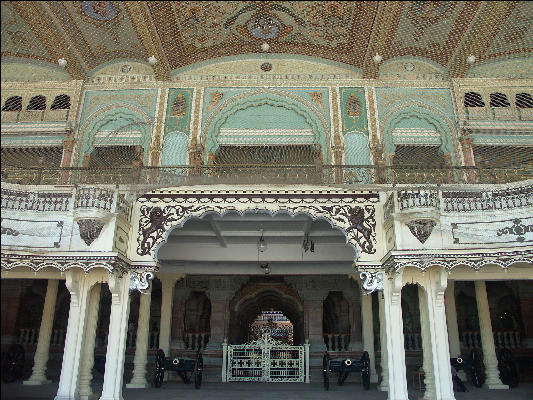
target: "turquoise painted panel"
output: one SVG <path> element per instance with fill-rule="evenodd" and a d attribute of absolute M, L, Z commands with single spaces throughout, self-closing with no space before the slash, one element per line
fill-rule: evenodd
<path fill-rule="evenodd" d="M 140 110 L 153 119 L 155 111 L 157 96 L 157 89 L 128 89 L 124 90 L 105 90 L 85 91 L 82 114 L 79 123 L 83 123 L 89 116 L 105 107 L 109 107 L 113 104 L 119 104 L 130 105 Z"/>
<path fill-rule="evenodd" d="M 171 88 L 169 90 L 166 111 L 165 135 L 169 133 L 177 131 L 186 133 L 188 134 L 190 130 L 190 124 L 192 112 L 192 101 L 194 89 L 190 88 L 181 89 Z"/>
<path fill-rule="evenodd" d="M 341 113 L 342 115 L 342 131 L 344 135 L 349 132 L 354 131 L 363 132 L 368 134 L 366 101 L 365 94 L 365 88 L 340 88 Z"/>
<path fill-rule="evenodd" d="M 380 120 L 391 112 L 402 107 L 405 103 L 414 101 L 420 104 L 424 104 L 436 108 L 454 120 L 454 111 L 452 98 L 450 89 L 436 88 L 376 88 L 376 94 L 378 113 Z"/>
<path fill-rule="evenodd" d="M 203 115 L 202 122 L 202 131 L 205 127 L 205 125 L 209 120 L 209 116 L 214 112 L 218 111 L 232 101 L 239 101 L 249 96 L 255 96 L 266 90 L 272 90 L 278 92 L 281 96 L 285 93 L 301 100 L 302 104 L 306 104 L 309 107 L 313 107 L 317 112 L 322 114 L 327 122 L 328 126 L 330 125 L 329 92 L 328 88 L 263 88 L 253 87 L 251 88 L 206 88 L 204 92 L 202 110 Z"/>
<path fill-rule="evenodd" d="M 370 150 L 368 144 L 368 139 L 366 135 L 361 133 L 350 133 L 345 138 L 345 142 L 344 146 L 345 150 L 345 165 L 371 165 L 371 161 Z"/>
<path fill-rule="evenodd" d="M 185 165 L 187 158 L 187 144 L 188 140 L 186 135 L 179 133 L 172 133 L 165 137 L 162 153 L 161 166 L 178 165 Z"/>
<path fill-rule="evenodd" d="M 407 128 L 430 129 L 434 129 L 435 127 L 428 121 L 422 118 L 419 118 L 415 116 L 411 116 L 401 119 L 395 126 L 395 128 Z"/>
<path fill-rule="evenodd" d="M 266 104 L 255 107 L 250 107 L 236 112 L 228 117 L 223 125 L 223 128 L 238 129 L 300 129 L 310 128 L 304 116 L 299 114 L 294 110 L 289 110 L 285 108 Z"/>

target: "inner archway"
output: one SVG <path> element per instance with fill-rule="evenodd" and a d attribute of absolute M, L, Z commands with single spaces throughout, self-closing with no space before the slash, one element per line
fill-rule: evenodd
<path fill-rule="evenodd" d="M 228 337 L 230 344 L 242 344 L 254 339 L 263 332 L 270 334 L 274 339 L 297 345 L 304 343 L 304 323 L 303 305 L 297 293 L 280 278 L 271 277 L 267 278 L 258 277 L 252 279 L 238 291 L 230 302 L 230 320 Z"/>

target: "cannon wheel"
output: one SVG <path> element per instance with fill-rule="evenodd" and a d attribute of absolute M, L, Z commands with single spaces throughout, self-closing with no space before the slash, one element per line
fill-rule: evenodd
<path fill-rule="evenodd" d="M 479 350 L 473 349 L 471 353 L 472 366 L 471 370 L 473 382 L 476 387 L 479 388 L 483 385 L 484 381 L 484 367 L 482 359 Z"/>
<path fill-rule="evenodd" d="M 164 377 L 164 371 L 165 355 L 163 350 L 159 348 L 156 354 L 155 364 L 155 368 L 153 382 L 153 386 L 157 388 L 161 388 Z"/>
<path fill-rule="evenodd" d="M 194 372 L 195 376 L 195 388 L 198 389 L 201 387 L 203 370 L 203 357 L 200 351 L 198 351 L 196 359 L 195 370 Z"/>
<path fill-rule="evenodd" d="M 513 358 L 511 351 L 505 348 L 501 350 L 499 356 L 499 360 L 498 366 L 500 373 L 500 378 L 503 384 L 507 385 L 512 388 L 518 386 L 519 379 L 517 370 Z"/>
<path fill-rule="evenodd" d="M 328 377 L 329 369 L 329 357 L 327 353 L 328 352 L 325 352 L 323 358 L 323 380 L 324 388 L 325 390 L 329 390 L 329 375 Z"/>
<path fill-rule="evenodd" d="M 24 348 L 20 345 L 16 344 L 11 346 L 6 353 L 2 367 L 2 380 L 6 383 L 10 383 L 22 378 L 24 371 L 25 357 L 25 353 Z"/>
<path fill-rule="evenodd" d="M 368 390 L 370 386 L 370 362 L 369 355 L 367 351 L 364 351 L 362 355 L 361 360 L 362 365 L 361 374 L 363 386 L 365 390 Z"/>

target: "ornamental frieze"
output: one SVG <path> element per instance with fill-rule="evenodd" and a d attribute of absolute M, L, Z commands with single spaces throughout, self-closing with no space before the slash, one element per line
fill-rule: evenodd
<path fill-rule="evenodd" d="M 374 204 L 367 204 L 380 202 L 378 194 L 373 193 L 349 194 L 317 190 L 313 193 L 291 193 L 280 191 L 266 191 L 259 193 L 194 193 L 166 193 L 162 192 L 144 195 L 140 199 L 137 254 L 142 256 L 152 254 L 159 243 L 163 242 L 167 231 L 176 226 L 183 224 L 185 220 L 191 217 L 200 217 L 209 212 L 221 214 L 231 210 L 238 212 L 266 210 L 272 212 L 285 211 L 295 215 L 299 213 L 309 214 L 314 218 L 324 218 L 345 233 L 349 243 L 363 253 L 372 254 L 376 253 L 376 225 Z"/>

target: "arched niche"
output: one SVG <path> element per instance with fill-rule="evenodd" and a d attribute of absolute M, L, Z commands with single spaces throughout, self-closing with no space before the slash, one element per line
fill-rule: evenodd
<path fill-rule="evenodd" d="M 310 140 L 306 138 L 305 143 L 301 143 L 290 135 L 279 140 L 286 144 L 314 144 L 319 145 L 322 152 L 322 158 L 325 164 L 331 159 L 330 148 L 329 123 L 318 106 L 300 96 L 285 90 L 264 88 L 243 93 L 223 101 L 208 114 L 202 132 L 202 141 L 205 147 L 204 161 L 207 165 L 209 154 L 215 154 L 219 146 L 218 136 L 227 123 L 236 120 L 233 116 L 248 109 L 261 107 L 265 111 L 279 110 L 280 119 L 271 114 L 270 122 L 274 121 L 274 125 L 268 125 L 272 128 L 285 129 L 281 121 L 285 121 L 293 114 L 293 120 L 305 125 L 313 132 Z M 262 145 L 260 136 L 258 140 L 252 142 Z"/>
<path fill-rule="evenodd" d="M 438 146 L 442 154 L 450 154 L 452 164 L 456 163 L 459 158 L 458 152 L 459 144 L 456 138 L 455 129 L 455 124 L 451 118 L 436 107 L 417 101 L 410 101 L 390 111 L 383 119 L 383 129 L 385 141 L 385 150 L 390 155 L 395 153 L 396 144 L 417 145 L 429 145 Z M 396 131 L 397 127 L 403 130 L 401 135 Z M 415 128 L 411 133 L 405 129 Z"/>
<path fill-rule="evenodd" d="M 144 153 L 144 162 L 146 165 L 148 154 L 147 149 L 148 149 L 151 131 L 151 120 L 144 112 L 134 105 L 122 103 L 114 103 L 102 108 L 88 117 L 79 129 L 83 138 L 83 143 L 78 163 L 80 167 L 83 162 L 84 155 L 90 155 L 96 147 L 119 146 L 142 146 Z M 124 160 L 127 162 L 131 160 Z"/>

